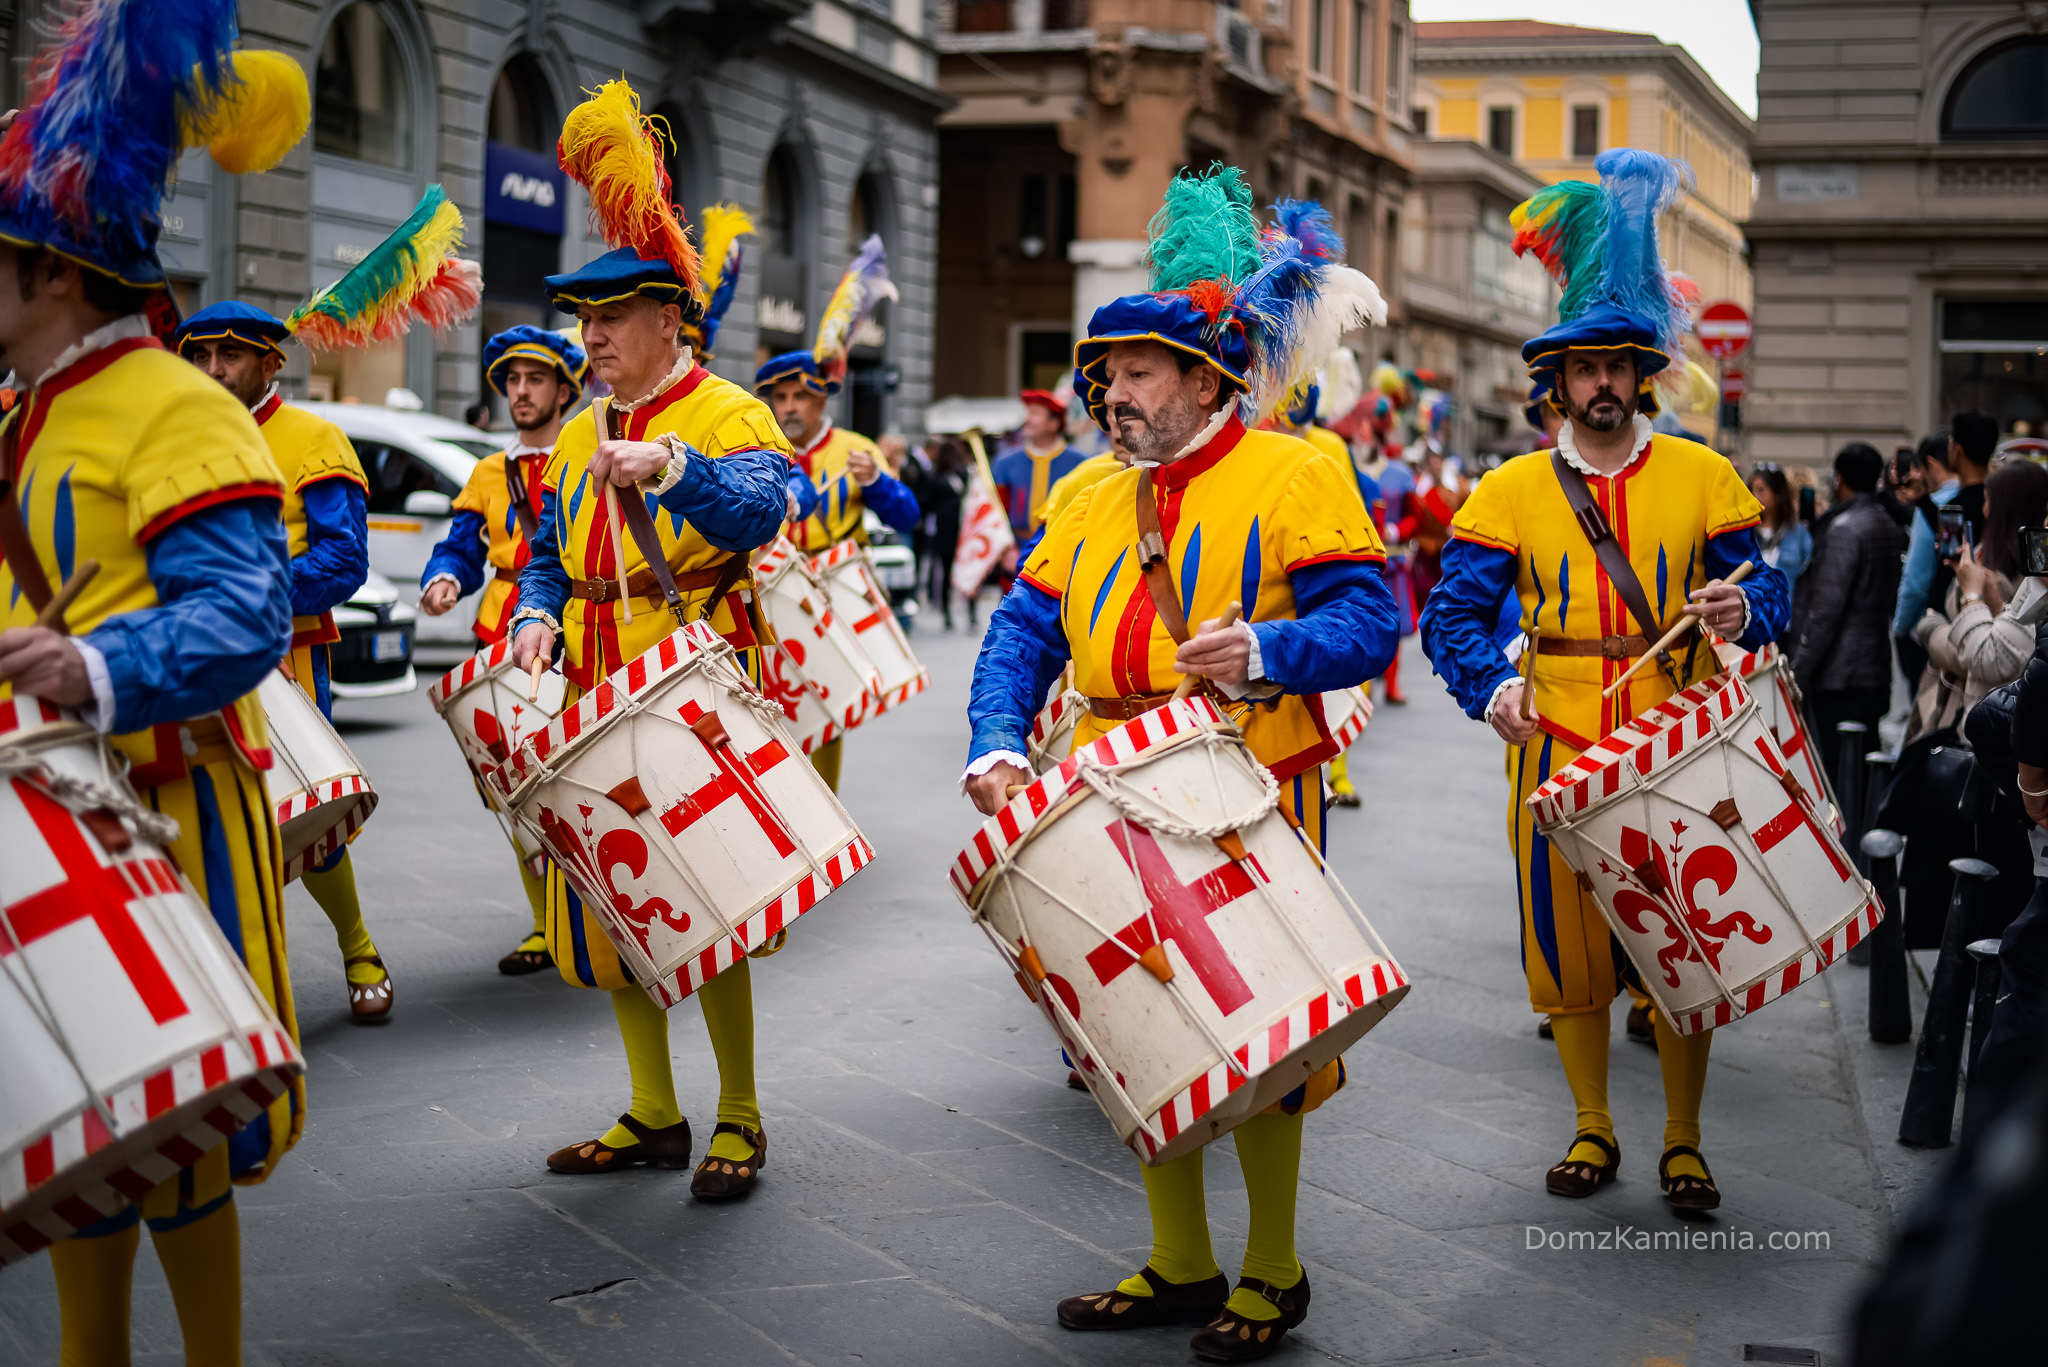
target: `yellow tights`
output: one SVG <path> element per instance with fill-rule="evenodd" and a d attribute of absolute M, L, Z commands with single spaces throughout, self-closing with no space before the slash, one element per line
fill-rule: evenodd
<path fill-rule="evenodd" d="M 810 763 L 836 794 L 840 780 L 843 737 L 819 747 L 810 754 Z"/>
<path fill-rule="evenodd" d="M 239 1367 L 242 1360 L 239 1225 L 234 1201 L 228 1200 L 211 1213 L 171 1231 L 152 1231 L 152 1240 L 168 1281 L 182 1333 L 187 1367 Z M 130 1360 L 129 1327 L 133 1265 L 139 1245 L 139 1224 L 105 1237 L 66 1239 L 51 1247 L 62 1321 L 60 1367 L 125 1367 Z"/>
<path fill-rule="evenodd" d="M 546 878 L 536 877 L 528 867 L 525 859 L 519 859 L 517 865 L 523 890 L 529 901 L 533 914 L 533 935 L 545 937 L 547 905 Z"/>
<path fill-rule="evenodd" d="M 759 1130 L 761 1120 L 754 1070 L 753 1016 L 749 962 L 744 957 L 712 979 L 697 993 L 721 1078 L 717 1118 Z M 666 1015 L 638 986 L 631 986 L 610 992 L 627 1056 L 633 1096 L 629 1112 L 638 1123 L 655 1128 L 667 1128 L 683 1120 L 675 1090 Z M 743 1139 L 729 1134 L 717 1136 L 708 1149 L 709 1156 L 738 1160 L 752 1157 L 752 1149 Z M 601 1143 L 623 1148 L 636 1140 L 621 1123 L 601 1137 Z"/>
<path fill-rule="evenodd" d="M 324 872 L 309 871 L 302 875 L 302 884 L 327 915 L 335 930 L 339 949 L 344 960 L 376 956 L 378 952 L 365 926 L 349 851 L 345 849 L 334 867 Z M 381 981 L 387 974 L 374 964 L 358 963 L 347 966 L 347 980 L 358 986 L 367 986 Z"/>
<path fill-rule="evenodd" d="M 1303 1118 L 1269 1111 L 1253 1117 L 1232 1132 L 1248 1197 L 1249 1227 L 1241 1274 L 1284 1288 L 1297 1284 L 1302 1274 L 1294 1240 Z M 1147 1265 L 1165 1280 L 1177 1283 L 1202 1281 L 1218 1275 L 1207 1221 L 1202 1149 L 1171 1162 L 1141 1169 L 1153 1224 L 1153 1249 Z M 1268 1300 L 1249 1291 L 1234 1292 L 1227 1308 L 1245 1319 L 1273 1319 L 1280 1313 Z M 1136 1274 L 1119 1284 L 1118 1291 L 1135 1296 L 1151 1295 L 1151 1286 Z"/>
<path fill-rule="evenodd" d="M 1577 1110 L 1575 1134 L 1595 1133 L 1613 1144 L 1615 1137 L 1607 1090 L 1610 1019 L 1605 1010 L 1550 1016 L 1554 1038 Z M 1699 1116 L 1711 1043 L 1711 1032 L 1681 1037 L 1667 1023 L 1661 1011 L 1653 1014 L 1667 1109 L 1663 1146 L 1700 1144 Z M 1604 1165 L 1607 1155 L 1590 1143 L 1573 1145 L 1566 1160 Z M 1691 1156 L 1680 1156 L 1670 1166 L 1674 1175 L 1706 1176 L 1703 1168 Z"/>

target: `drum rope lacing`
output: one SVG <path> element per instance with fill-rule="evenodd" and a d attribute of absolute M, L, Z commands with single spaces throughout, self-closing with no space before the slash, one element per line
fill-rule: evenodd
<path fill-rule="evenodd" d="M 1574 836 L 1614 865 L 1628 884 L 1657 903 L 1666 913 L 1667 924 L 1676 928 L 1689 947 L 1692 962 L 1699 963 L 1736 1020 L 1748 1014 L 1706 952 L 1683 910 L 1669 897 L 1634 878 L 1625 858 L 1578 829 L 1582 821 L 1596 814 L 1605 803 L 1580 813 L 1566 815 L 1552 829 Z M 1827 958 L 1821 943 L 1815 941 L 1780 882 L 1765 863 L 1746 820 L 1740 825 L 1751 847 L 1751 857 L 1746 861 L 1764 882 L 1781 907 L 1787 910 L 1802 942 L 1818 964 Z M 1750 712 L 1760 712 L 1755 696 L 1745 688 L 1743 701 L 1726 721 L 1709 711 L 1705 715 L 1718 743 L 1724 769 L 1725 793 L 1734 791 L 1733 753 L 1740 749 L 1733 735 L 1738 725 Z M 1631 766 L 1620 766 L 1632 794 L 1640 795 L 1644 827 L 1653 825 L 1650 804 L 1652 795 L 1718 826 L 1710 810 L 1655 788 Z M 1874 887 L 1857 875 L 1865 901 L 1874 896 Z M 1741 748 L 1746 763 L 1768 770 L 1768 766 Z M 1824 836 L 1817 817 L 1809 810 L 1816 834 Z M 1703 747 L 1692 747 L 1690 755 L 1698 755 Z"/>
<path fill-rule="evenodd" d="M 48 728 L 33 747 L 15 743 L 0 744 L 0 779 L 32 774 L 37 787 L 74 814 L 102 810 L 118 818 L 134 835 L 162 847 L 176 843 L 180 829 L 176 819 L 143 806 L 126 783 L 111 774 L 103 781 L 85 779 L 51 770 L 35 751 L 59 744 L 69 743 L 98 735 L 90 727 L 80 724 Z"/>

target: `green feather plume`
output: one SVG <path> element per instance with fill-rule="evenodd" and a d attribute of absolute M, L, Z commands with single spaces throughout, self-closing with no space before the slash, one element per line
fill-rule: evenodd
<path fill-rule="evenodd" d="M 1197 281 L 1221 279 L 1240 284 L 1260 269 L 1259 224 L 1253 212 L 1253 196 L 1238 168 L 1217 164 L 1204 174 L 1182 173 L 1170 183 L 1162 206 L 1149 225 L 1150 288 L 1154 293 L 1185 289 Z"/>

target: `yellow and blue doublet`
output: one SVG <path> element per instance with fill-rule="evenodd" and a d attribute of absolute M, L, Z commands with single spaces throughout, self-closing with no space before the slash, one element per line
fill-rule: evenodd
<path fill-rule="evenodd" d="M 328 646 L 341 639 L 331 611 L 359 589 L 368 575 L 367 478 L 349 439 L 337 425 L 284 401 L 274 389 L 250 412 L 286 484 L 281 514 L 292 559 L 293 630 L 291 660 L 293 677 L 303 692 L 331 717 Z"/>
<path fill-rule="evenodd" d="M 766 406 L 742 389 L 696 365 L 674 385 L 624 417 L 624 438 L 642 442 L 670 434 L 689 448 L 681 477 L 661 495 L 620 490 L 625 497 L 644 497 L 690 616 L 704 618 L 738 650 L 743 667 L 758 677 L 757 639 L 741 587 L 730 588 L 716 604 L 708 602 L 726 562 L 772 540 L 786 510 L 787 444 Z M 633 623 L 624 622 L 615 590 L 621 573 L 647 580 L 645 559 L 622 525 L 627 550 L 621 567 L 601 491 L 587 476 L 607 404 L 599 403 L 564 427 L 542 480 L 543 506 L 532 551 L 520 575 L 521 606 L 512 629 L 531 619 L 560 627 L 569 702 L 678 629 L 657 587 L 636 592 Z M 604 933 L 551 863 L 548 876 L 548 949 L 565 980 L 580 986 L 619 989 L 633 984 Z M 576 595 L 575 585 L 608 580 L 605 600 Z"/>
<path fill-rule="evenodd" d="M 73 634 L 103 657 L 112 694 L 111 743 L 131 761 L 130 780 L 145 804 L 176 819 L 180 834 L 167 853 L 201 896 L 284 1026 L 298 1037 L 282 916 L 282 861 L 277 826 L 260 771 L 271 763 L 263 711 L 252 690 L 284 654 L 290 639 L 288 544 L 276 512 L 285 486 L 251 416 L 224 388 L 147 337 L 139 319 L 125 319 L 105 331 L 116 336 L 40 383 L 8 418 L 15 435 L 14 487 L 45 579 L 54 588 L 88 558 L 102 568 L 66 615 Z M 137 1203 L 159 1230 L 195 1220 L 227 1200 L 230 1182 L 262 1181 L 299 1137 L 304 1117 L 304 1086 L 296 1080 L 262 1117 Z M 36 614 L 10 566 L 0 563 L 0 627 L 32 626 Z M 131 1212 L 84 1231 L 96 1235 L 134 1222 Z"/>
<path fill-rule="evenodd" d="M 1052 488 L 1082 465 L 1087 458 L 1081 451 L 1063 442 L 1050 452 L 1040 453 L 1023 446 L 1000 454 L 991 464 L 991 473 L 1015 535 L 1020 542 L 1039 530 L 1046 521 L 1045 513 Z"/>
<path fill-rule="evenodd" d="M 432 552 L 421 578 L 423 587 L 439 576 L 451 577 L 463 597 L 482 589 L 473 630 L 479 641 L 488 645 L 504 639 L 510 621 L 519 608 L 518 575 L 530 556 L 513 491 L 538 522 L 542 500 L 542 480 L 553 454 L 549 450 L 514 444 L 518 448 L 485 456 L 477 463 L 453 506 L 455 515 L 447 534 Z"/>
<path fill-rule="evenodd" d="M 1498 687 L 1519 676 L 1502 651 L 1498 627 L 1509 595 L 1520 601 L 1520 630 L 1548 638 L 1587 642 L 1643 635 L 1573 515 L 1547 450 L 1518 457 L 1483 477 L 1453 520 L 1443 568 L 1420 623 L 1425 650 L 1469 715 L 1483 719 Z M 1533 657 L 1534 703 L 1542 732 L 1527 745 L 1508 748 L 1509 836 L 1519 869 L 1524 964 L 1534 1009 L 1556 1015 L 1603 1010 L 1619 989 L 1619 957 L 1597 905 L 1534 825 L 1524 802 L 1548 777 L 1621 724 L 1721 668 L 1709 649 L 1676 651 L 1678 686 L 1658 668 L 1645 667 L 1610 699 L 1601 694 L 1632 662 L 1619 649 L 1608 655 L 1548 653 L 1539 648 Z M 1741 644 L 1754 650 L 1782 630 L 1790 611 L 1783 579 L 1763 565 L 1752 536 L 1762 511 L 1728 460 L 1696 442 L 1648 434 L 1633 462 L 1611 477 L 1588 474 L 1586 482 L 1663 627 L 1676 623 L 1691 591 L 1725 577 L 1747 558 L 1759 567 L 1741 586 L 1751 613 Z"/>
<path fill-rule="evenodd" d="M 849 538 L 864 546 L 869 539 L 863 524 L 863 512 L 871 507 L 885 524 L 906 535 L 915 529 L 921 513 L 914 494 L 888 471 L 872 441 L 828 422 L 824 432 L 806 447 L 791 454 L 796 470 L 791 479 L 791 492 L 798 501 L 797 518 L 790 534 L 793 543 L 814 556 Z M 880 474 L 872 484 L 862 487 L 847 468 L 850 455 L 862 450 L 876 461 Z"/>

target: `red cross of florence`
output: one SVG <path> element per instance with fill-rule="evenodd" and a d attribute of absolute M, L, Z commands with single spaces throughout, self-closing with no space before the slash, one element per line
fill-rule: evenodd
<path fill-rule="evenodd" d="M 0 925 L 0 956 L 15 952 L 80 920 L 92 919 L 158 1026 L 186 1015 L 189 1009 L 132 915 L 131 903 L 142 894 L 113 869 L 101 863 L 67 810 L 36 788 L 17 777 L 11 784 L 56 859 L 70 878 L 5 906 L 5 923 Z"/>
<path fill-rule="evenodd" d="M 1233 860 L 1188 884 L 1181 883 L 1151 831 L 1119 820 L 1106 827 L 1124 862 L 1138 874 L 1151 910 L 1118 931 L 1115 937 L 1129 952 L 1107 940 L 1087 954 L 1087 960 L 1104 986 L 1136 963 L 1133 957 L 1154 945 L 1154 925 L 1160 940 L 1174 941 L 1222 1014 L 1226 1016 L 1253 999 L 1252 991 L 1207 923 L 1208 916 L 1255 890 L 1253 879 L 1242 863 Z"/>
<path fill-rule="evenodd" d="M 750 754 L 742 755 L 734 748 L 718 716 L 689 703 L 679 710 L 719 771 L 715 777 L 662 814 L 661 823 L 671 836 L 677 836 L 729 799 L 737 798 L 744 804 L 780 856 L 787 857 L 795 852 L 795 845 L 780 816 L 758 783 L 758 777 L 788 757 L 789 752 L 779 739 L 773 739 Z"/>

